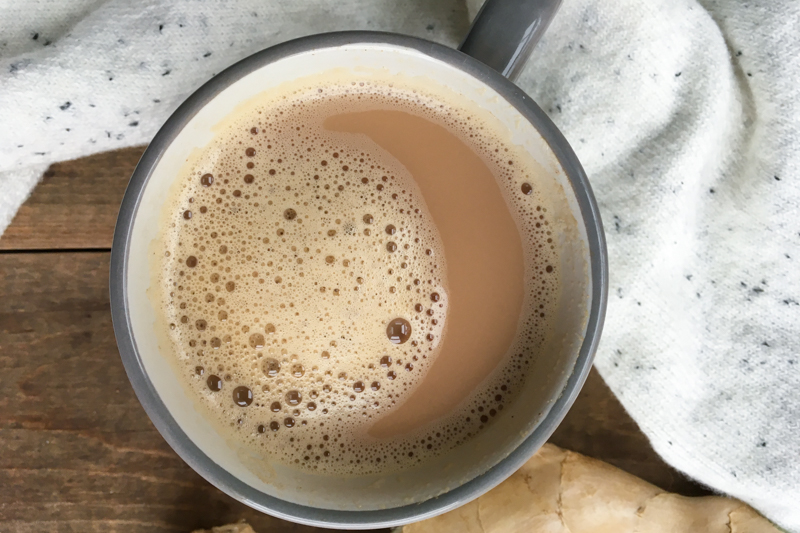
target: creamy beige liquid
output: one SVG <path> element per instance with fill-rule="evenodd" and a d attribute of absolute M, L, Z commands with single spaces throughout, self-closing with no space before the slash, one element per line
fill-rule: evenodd
<path fill-rule="evenodd" d="M 373 82 L 359 85 L 330 83 L 248 103 L 218 129 L 216 138 L 187 166 L 164 211 L 162 261 L 157 284 L 172 349 L 188 389 L 203 412 L 233 439 L 263 454 L 264 458 L 323 472 L 356 474 L 402 469 L 453 448 L 489 426 L 523 384 L 523 372 L 548 334 L 558 295 L 559 275 L 545 198 L 540 195 L 536 175 L 520 150 L 486 128 L 479 115 L 419 91 Z"/>

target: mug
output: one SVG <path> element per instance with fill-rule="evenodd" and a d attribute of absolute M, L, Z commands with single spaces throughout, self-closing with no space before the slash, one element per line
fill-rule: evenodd
<path fill-rule="evenodd" d="M 397 526 L 435 516 L 474 499 L 507 478 L 544 444 L 568 411 L 588 375 L 602 328 L 607 298 L 607 257 L 600 215 L 587 179 L 571 147 L 542 110 L 512 81 L 557 10 L 560 0 L 487 0 L 459 51 L 414 37 L 384 33 L 353 31 L 309 36 L 272 47 L 232 65 L 197 90 L 170 117 L 147 148 L 133 174 L 121 204 L 111 252 L 110 291 L 114 329 L 122 360 L 135 392 L 151 420 L 173 449 L 198 473 L 228 495 L 266 514 L 308 525 L 357 529 Z M 529 367 L 522 392 L 487 429 L 463 444 L 417 467 L 394 473 L 358 476 L 322 475 L 281 466 L 260 467 L 257 460 L 223 439 L 197 411 L 181 386 L 174 369 L 161 352 L 154 330 L 155 312 L 147 295 L 153 258 L 150 244 L 158 235 L 160 213 L 169 188 L 191 151 L 211 141 L 213 126 L 243 102 L 286 81 L 323 74 L 333 68 L 363 74 L 371 69 L 405 74 L 454 91 L 492 113 L 546 173 L 546 178 L 564 191 L 564 212 L 575 218 L 578 239 L 560 243 L 562 286 L 552 340 Z"/>

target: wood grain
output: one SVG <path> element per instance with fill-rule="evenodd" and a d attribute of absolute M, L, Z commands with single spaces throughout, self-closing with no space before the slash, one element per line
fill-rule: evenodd
<path fill-rule="evenodd" d="M 53 165 L 0 240 L 0 434 L 0 531 L 119 531 L 134 532 L 189 531 L 246 518 L 259 533 L 315 531 L 258 513 L 228 497 L 199 477 L 174 453 L 155 430 L 134 395 L 122 367 L 112 330 L 108 293 L 108 252 L 93 250 L 110 248 L 119 202 L 143 148 L 132 148 Z M 670 491 L 688 495 L 709 494 L 706 489 L 689 480 L 663 462 L 594 369 L 571 411 L 551 439 L 555 444 L 606 461 Z"/>
<path fill-rule="evenodd" d="M 0 531 L 117 531 L 136 532 L 189 531 L 246 518 L 259 532 L 310 532 L 316 529 L 295 525 L 258 513 L 224 495 L 197 475 L 175 454 L 152 426 L 129 385 L 115 344 L 109 308 L 108 283 L 109 253 L 62 253 L 0 254 L 0 351 L 0 487 Z"/>
<path fill-rule="evenodd" d="M 57 163 L 50 167 L 28 200 L 23 204 L 10 225 L 0 239 L 0 250 L 97 249 L 110 249 L 117 215 L 121 200 L 130 177 L 145 147 L 135 147 L 116 151 L 107 152 L 76 160 Z"/>

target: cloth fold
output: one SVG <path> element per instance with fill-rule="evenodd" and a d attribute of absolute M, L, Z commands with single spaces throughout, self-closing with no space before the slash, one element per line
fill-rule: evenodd
<path fill-rule="evenodd" d="M 595 365 L 665 460 L 714 489 L 744 500 L 789 531 L 800 532 L 800 253 L 800 4 L 792 1 L 672 0 L 566 0 L 518 82 L 554 120 L 575 149 L 591 179 L 608 235 L 611 291 L 607 322 Z M 270 45 L 307 34 L 346 29 L 371 29 L 407 33 L 456 47 L 481 1 L 372 0 L 269 2 L 250 0 L 172 0 L 141 2 L 73 0 L 69 2 L 0 3 L 0 191 L 0 230 L 4 229 L 48 163 L 148 142 L 167 117 L 192 90 L 233 62 Z"/>

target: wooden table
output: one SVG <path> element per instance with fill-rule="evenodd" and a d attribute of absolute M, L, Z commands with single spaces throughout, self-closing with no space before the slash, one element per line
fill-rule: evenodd
<path fill-rule="evenodd" d="M 68 531 L 185 532 L 246 518 L 259 532 L 308 532 L 314 530 L 260 514 L 219 492 L 188 467 L 161 438 L 138 403 L 121 364 L 112 330 L 108 289 L 109 251 L 118 207 L 130 174 L 144 149 L 132 148 L 53 165 L 0 240 L 0 474 L 0 531 Z M 602 459 L 668 490 L 688 495 L 709 493 L 664 463 L 594 369 L 578 400 L 551 440 L 560 446 Z"/>

